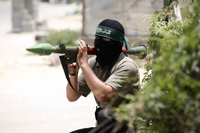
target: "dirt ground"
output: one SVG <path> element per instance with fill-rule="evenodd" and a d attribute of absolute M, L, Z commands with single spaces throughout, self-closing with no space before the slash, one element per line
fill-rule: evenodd
<path fill-rule="evenodd" d="M 0 1 L 0 8 L 3 12 L 0 13 L 0 18 L 1 22 L 0 29 L 0 133 L 35 133 L 44 132 L 53 133 L 57 132 L 62 133 L 66 133 L 76 129 L 95 126 L 94 110 L 96 105 L 92 95 L 89 95 L 88 98 L 81 98 L 79 101 L 71 103 L 67 101 L 65 88 L 67 83 L 62 69 L 60 65 L 54 66 L 50 66 L 51 60 L 49 56 L 39 56 L 31 54 L 26 51 L 26 48 L 31 46 L 37 43 L 34 36 L 42 32 L 38 31 L 26 33 L 12 33 L 11 16 L 11 0 Z M 41 2 L 39 5 L 39 16 L 38 21 L 46 21 L 48 29 L 71 29 L 78 30 L 82 28 L 82 18 L 81 14 L 75 15 L 70 15 L 66 12 L 76 9 L 80 9 L 82 7 L 75 5 L 63 5 L 59 4 L 53 5 Z"/>
<path fill-rule="evenodd" d="M 48 66 L 51 64 L 51 60 L 49 56 L 39 56 L 31 54 L 26 51 L 26 48 L 38 43 L 35 40 L 35 35 L 42 33 L 41 31 L 37 31 L 28 33 L 12 33 L 11 16 L 11 1 L 0 1 L 0 10 L 5 12 L 0 14 L 1 25 L 0 26 L 0 39 L 1 37 L 0 46 L 0 112 L 0 133 L 33 133 L 44 132 L 53 133 L 57 132 L 62 133 L 66 133 L 73 130 L 81 128 L 95 126 L 94 109 L 95 111 L 95 103 L 91 94 L 88 98 L 82 98 L 77 102 L 71 103 L 67 101 L 65 88 L 67 83 L 62 69 L 60 65 L 54 66 Z M 39 16 L 38 21 L 46 21 L 48 29 L 54 29 L 58 30 L 65 29 L 72 29 L 77 30 L 82 28 L 82 23 L 81 25 L 82 18 L 81 14 L 77 15 L 67 15 L 67 11 L 81 8 L 74 5 L 62 5 L 60 4 L 52 5 L 45 3 L 39 3 Z"/>

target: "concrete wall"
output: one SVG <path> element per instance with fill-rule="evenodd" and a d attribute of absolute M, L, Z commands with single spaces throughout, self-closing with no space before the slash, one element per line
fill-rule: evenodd
<path fill-rule="evenodd" d="M 95 37 L 94 36 L 96 29 L 97 25 L 104 19 L 108 18 L 113 19 L 115 19 L 121 22 L 125 28 L 126 34 L 129 40 L 135 40 L 139 38 L 147 37 L 151 19 L 156 9 L 157 10 L 162 9 L 163 5 L 163 0 L 100 0 L 102 1 L 96 0 L 83 0 L 83 35 L 84 39 L 91 40 Z"/>
<path fill-rule="evenodd" d="M 36 27 L 36 22 L 38 15 L 38 0 L 12 0 L 12 26 L 13 32 L 27 32 L 34 31 Z"/>

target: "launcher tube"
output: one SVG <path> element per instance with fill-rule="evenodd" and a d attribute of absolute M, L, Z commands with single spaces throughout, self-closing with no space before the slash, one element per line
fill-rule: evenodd
<path fill-rule="evenodd" d="M 78 47 L 70 47 L 62 45 L 56 46 L 52 46 L 51 44 L 47 43 L 41 43 L 26 49 L 28 51 L 36 54 L 43 55 L 50 55 L 52 53 L 70 54 L 77 54 L 78 52 Z M 123 52 L 127 54 L 138 56 L 141 58 L 141 57 L 144 58 L 146 54 L 147 49 L 145 49 L 147 48 L 144 45 L 138 46 L 137 47 L 131 48 L 128 50 L 127 50 L 123 48 L 122 49 Z M 95 51 L 94 47 L 88 47 L 87 52 L 91 55 L 95 55 Z"/>

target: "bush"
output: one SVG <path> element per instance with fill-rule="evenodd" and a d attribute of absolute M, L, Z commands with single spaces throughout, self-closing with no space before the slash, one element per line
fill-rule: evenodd
<path fill-rule="evenodd" d="M 41 43 L 50 43 L 51 45 L 55 45 L 64 44 L 69 46 L 76 45 L 76 41 L 80 38 L 80 32 L 76 31 L 68 30 L 63 30 L 59 31 L 53 30 L 49 30 L 48 32 L 48 36 L 41 39 L 40 42 Z"/>
<path fill-rule="evenodd" d="M 118 120 L 128 120 L 130 129 L 134 129 L 133 124 L 137 124 L 137 128 L 145 127 L 145 130 L 141 130 L 141 132 L 169 132 L 194 133 L 200 132 L 200 81 L 200 31 L 200 1 L 196 1 L 186 6 L 185 9 L 184 19 L 183 23 L 173 21 L 167 24 L 164 18 L 166 14 L 162 12 L 157 13 L 155 19 L 152 23 L 150 31 L 151 35 L 149 39 L 150 51 L 154 53 L 154 58 L 148 63 L 147 67 L 151 74 L 146 74 L 146 78 L 144 83 L 142 92 L 141 92 L 134 96 L 126 96 L 130 103 L 123 104 L 118 107 L 116 116 Z M 136 123 L 137 120 L 141 121 Z"/>

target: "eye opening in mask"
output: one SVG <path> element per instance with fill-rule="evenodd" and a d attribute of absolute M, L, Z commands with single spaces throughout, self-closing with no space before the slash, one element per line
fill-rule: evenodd
<path fill-rule="evenodd" d="M 111 41 L 111 39 L 103 37 L 97 36 L 95 36 L 95 39 L 100 39 L 104 41 L 108 41 L 106 42 Z"/>

